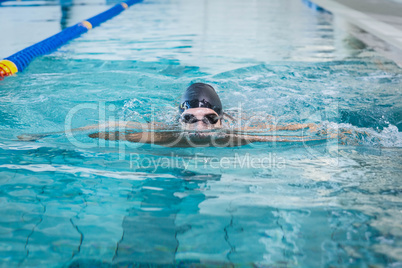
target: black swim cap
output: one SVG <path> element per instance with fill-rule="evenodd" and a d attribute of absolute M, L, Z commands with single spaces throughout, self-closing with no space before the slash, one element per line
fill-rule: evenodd
<path fill-rule="evenodd" d="M 212 86 L 204 83 L 194 83 L 187 88 L 186 92 L 182 95 L 180 107 L 179 108 L 181 114 L 186 109 L 203 107 L 212 109 L 221 117 L 223 113 L 222 109 L 222 105 L 219 97 Z"/>

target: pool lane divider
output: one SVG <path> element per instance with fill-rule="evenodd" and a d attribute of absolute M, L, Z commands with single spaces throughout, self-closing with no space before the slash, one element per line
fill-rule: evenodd
<path fill-rule="evenodd" d="M 50 53 L 68 42 L 80 36 L 93 28 L 97 27 L 102 23 L 116 16 L 129 7 L 135 4 L 142 2 L 142 0 L 128 0 L 118 4 L 107 10 L 97 15 L 79 23 L 67 28 L 60 32 L 52 36 L 22 50 L 0 61 L 0 80 L 4 77 L 9 76 L 22 71 L 37 57 Z"/>
<path fill-rule="evenodd" d="M 310 8 L 317 11 L 326 12 L 330 13 L 329 11 L 320 6 L 313 2 L 309 0 L 302 0 L 302 2 Z"/>

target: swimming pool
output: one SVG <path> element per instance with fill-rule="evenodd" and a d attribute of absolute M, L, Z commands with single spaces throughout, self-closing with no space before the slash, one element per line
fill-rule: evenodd
<path fill-rule="evenodd" d="M 401 265 L 402 204 L 400 180 L 402 112 L 401 99 L 402 69 L 349 35 L 343 22 L 330 14 L 313 11 L 297 0 L 273 1 L 214 1 L 154 0 L 137 5 L 51 54 L 37 59 L 22 73 L 0 81 L 0 216 L 0 266 L 83 266 L 178 265 L 300 267 L 367 266 L 396 267 Z M 317 123 L 330 131 L 350 131 L 346 139 L 321 142 L 256 144 L 231 148 L 173 148 L 89 139 L 90 131 L 79 133 L 72 138 L 57 134 L 32 142 L 19 142 L 17 134 L 61 131 L 66 127 L 80 127 L 108 120 L 154 120 L 173 123 L 180 94 L 191 82 L 206 82 L 215 86 L 228 113 L 235 116 L 240 110 L 257 120 L 271 116 L 281 122 Z M 90 10 L 85 6 L 76 5 L 76 11 Z M 44 24 L 55 27 L 55 20 Z M 96 5 L 90 12 L 103 6 Z"/>

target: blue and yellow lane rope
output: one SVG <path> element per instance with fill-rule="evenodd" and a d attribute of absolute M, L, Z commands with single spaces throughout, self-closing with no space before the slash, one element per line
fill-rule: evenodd
<path fill-rule="evenodd" d="M 114 17 L 132 5 L 142 2 L 142 0 L 128 0 L 118 4 L 107 10 L 91 18 L 69 27 L 58 33 L 44 40 L 22 50 L 0 61 L 0 79 L 7 76 L 10 76 L 25 69 L 33 59 L 39 56 L 47 54 L 55 50 L 70 41 L 78 37 L 82 34 L 98 26 L 102 23 Z"/>

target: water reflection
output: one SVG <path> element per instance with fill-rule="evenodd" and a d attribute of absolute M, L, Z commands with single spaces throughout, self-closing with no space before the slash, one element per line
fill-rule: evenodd
<path fill-rule="evenodd" d="M 67 24 L 68 26 L 69 21 L 68 21 L 71 17 L 72 8 L 73 4 L 73 0 L 60 0 L 61 12 L 61 18 L 60 22 L 61 28 L 62 30 L 68 27 Z"/>

